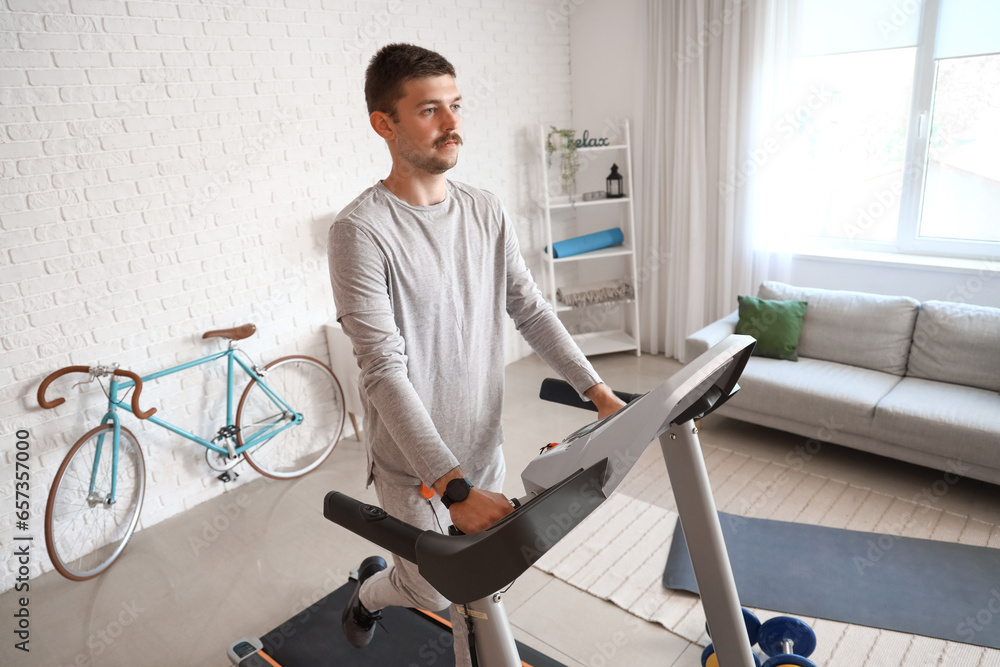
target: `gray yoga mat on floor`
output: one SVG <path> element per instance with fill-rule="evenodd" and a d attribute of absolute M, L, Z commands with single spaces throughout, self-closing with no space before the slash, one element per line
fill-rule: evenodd
<path fill-rule="evenodd" d="M 826 619 L 1000 649 L 1000 549 L 886 535 L 738 516 L 719 512 L 723 533 L 742 605 L 798 615 Z M 665 588 L 699 592 L 681 526 L 678 520 L 663 579 Z"/>

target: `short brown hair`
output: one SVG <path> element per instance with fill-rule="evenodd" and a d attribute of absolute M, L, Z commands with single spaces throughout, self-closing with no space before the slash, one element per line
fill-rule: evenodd
<path fill-rule="evenodd" d="M 455 77 L 455 69 L 449 61 L 436 52 L 410 44 L 397 43 L 388 45 L 382 48 L 372 57 L 366 70 L 365 95 L 369 114 L 378 111 L 388 114 L 394 121 L 398 120 L 396 103 L 405 96 L 404 86 L 407 81 L 433 76 L 448 75 Z"/>

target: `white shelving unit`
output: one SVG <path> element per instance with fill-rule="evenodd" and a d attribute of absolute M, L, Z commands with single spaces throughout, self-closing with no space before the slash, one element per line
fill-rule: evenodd
<path fill-rule="evenodd" d="M 542 250 L 545 276 L 544 294 L 560 317 L 570 317 L 573 312 L 583 311 L 584 322 L 592 322 L 596 330 L 578 333 L 572 336 L 586 356 L 634 350 L 636 357 L 640 355 L 638 300 L 639 290 L 636 265 L 631 155 L 629 125 L 625 120 L 620 135 L 624 142 L 608 146 L 576 148 L 582 160 L 585 155 L 592 165 L 607 163 L 608 172 L 613 162 L 619 165 L 625 197 L 571 202 L 551 197 L 549 161 L 546 146 L 549 128 L 543 125 L 540 133 L 543 182 L 542 206 L 544 213 L 544 233 L 547 250 Z M 557 267 L 576 265 L 578 274 L 586 274 L 590 263 L 597 262 L 606 271 L 619 272 L 611 262 L 620 263 L 620 277 L 630 281 L 634 291 L 633 299 L 594 305 L 589 309 L 602 309 L 602 317 L 587 319 L 587 307 L 575 308 L 557 302 L 557 291 L 560 286 Z M 602 215 L 607 211 L 607 219 L 617 221 L 604 227 L 621 226 L 624 238 L 623 245 L 601 249 L 564 258 L 553 258 L 551 251 L 554 242 L 600 229 L 582 229 L 583 225 L 577 224 L 577 213 L 593 216 Z M 553 217 L 565 223 L 560 228 L 575 227 L 579 232 L 554 239 Z M 613 318 L 604 317 L 609 309 L 620 310 Z M 599 183 L 603 191 L 605 183 L 602 175 Z M 551 157 L 554 163 L 558 158 L 558 152 Z M 614 324 L 605 323 L 607 319 L 617 320 Z M 593 153 L 600 153 L 599 157 L 591 158 Z"/>

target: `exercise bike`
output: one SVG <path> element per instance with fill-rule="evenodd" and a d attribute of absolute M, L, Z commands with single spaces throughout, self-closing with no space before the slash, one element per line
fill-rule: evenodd
<path fill-rule="evenodd" d="M 521 663 L 503 602 L 501 592 L 612 494 L 653 440 L 659 440 L 673 490 L 719 664 L 735 667 L 752 667 L 754 662 L 737 593 L 694 422 L 718 408 L 738 390 L 737 382 L 756 343 L 750 336 L 731 335 L 690 363 L 658 387 L 643 395 L 619 394 L 628 404 L 614 415 L 584 426 L 558 443 L 546 446 L 521 474 L 526 494 L 515 501 L 516 509 L 493 526 L 476 534 L 445 534 L 422 530 L 392 517 L 382 509 L 334 491 L 325 495 L 323 516 L 399 556 L 417 564 L 421 575 L 448 599 L 462 607 L 469 622 L 472 660 L 479 667 L 520 667 Z M 595 409 L 563 381 L 545 380 L 540 397 L 565 404 Z"/>

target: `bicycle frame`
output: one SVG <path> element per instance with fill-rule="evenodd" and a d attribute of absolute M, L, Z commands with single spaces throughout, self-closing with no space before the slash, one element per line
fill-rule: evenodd
<path fill-rule="evenodd" d="M 238 455 L 258 445 L 284 430 L 301 422 L 302 415 L 296 412 L 275 392 L 265 382 L 262 375 L 235 354 L 240 349 L 231 343 L 227 349 L 193 361 L 140 377 L 143 383 L 216 361 L 225 357 L 227 361 L 227 393 L 226 428 L 234 427 L 233 403 L 234 391 L 234 361 L 253 380 L 257 381 L 264 393 L 285 411 L 271 422 L 244 440 L 242 445 L 234 448 L 233 452 Z M 113 424 L 112 487 L 110 492 L 109 505 L 115 502 L 120 434 L 120 422 L 116 408 L 122 408 L 134 414 L 134 410 L 128 401 L 119 397 L 119 393 L 136 386 L 132 379 L 120 380 L 114 374 L 110 379 L 108 412 L 103 416 L 101 424 Z M 230 450 L 198 436 L 176 425 L 151 415 L 146 420 L 221 455 L 229 456 Z M 98 440 L 90 486 L 90 493 L 94 493 L 94 485 L 103 446 L 103 437 Z M 286 419 L 286 415 L 292 415 L 292 420 Z"/>

